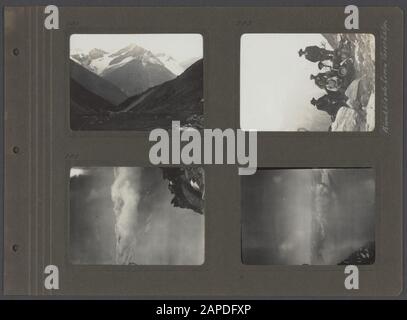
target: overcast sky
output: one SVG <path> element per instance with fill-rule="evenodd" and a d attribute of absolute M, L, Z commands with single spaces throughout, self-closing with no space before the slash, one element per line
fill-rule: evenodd
<path fill-rule="evenodd" d="M 192 58 L 203 58 L 203 40 L 201 34 L 73 34 L 70 39 L 70 47 L 71 53 L 79 51 L 89 52 L 92 48 L 98 48 L 111 53 L 123 48 L 134 43 L 154 53 L 165 53 L 170 55 L 177 60 L 182 61 Z"/>
<path fill-rule="evenodd" d="M 263 131 L 296 131 L 300 128 L 316 131 L 326 131 L 330 123 L 329 118 L 326 113 L 317 110 L 309 103 L 313 97 L 318 98 L 325 94 L 323 90 L 319 89 L 310 78 L 310 74 L 317 74 L 319 70 L 316 63 L 313 63 L 298 55 L 300 49 L 310 45 L 321 46 L 322 42 L 330 49 L 329 45 L 321 34 L 244 34 L 241 39 L 241 95 L 240 110 L 241 128 L 246 129 L 255 129 Z"/>

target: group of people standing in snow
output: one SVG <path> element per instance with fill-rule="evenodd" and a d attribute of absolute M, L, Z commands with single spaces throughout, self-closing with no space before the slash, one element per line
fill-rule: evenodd
<path fill-rule="evenodd" d="M 352 55 L 351 45 L 349 41 L 342 36 L 337 49 L 331 50 L 322 47 L 314 46 L 309 46 L 304 49 L 300 49 L 298 53 L 300 57 L 304 56 L 308 60 L 318 64 L 318 68 L 322 71 L 315 75 L 311 74 L 310 77 L 320 89 L 324 90 L 326 94 L 319 98 L 312 98 L 311 103 L 319 110 L 327 112 L 331 117 L 334 122 L 337 113 L 340 108 L 344 106 L 348 106 L 346 102 L 348 98 L 345 94 L 346 89 L 354 78 L 355 72 L 354 63 Z"/>

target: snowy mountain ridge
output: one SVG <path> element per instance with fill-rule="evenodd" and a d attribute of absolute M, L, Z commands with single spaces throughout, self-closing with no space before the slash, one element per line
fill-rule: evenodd
<path fill-rule="evenodd" d="M 160 65 L 166 68 L 175 75 L 178 75 L 185 71 L 194 62 L 193 60 L 186 62 L 180 62 L 171 56 L 165 53 L 154 53 L 134 43 L 131 44 L 114 52 L 109 52 L 96 48 L 91 49 L 87 52 L 83 50 L 73 49 L 71 53 L 71 59 L 80 64 L 89 70 L 99 75 L 105 75 L 118 68 L 134 60 L 141 61 L 143 65 L 150 64 Z"/>

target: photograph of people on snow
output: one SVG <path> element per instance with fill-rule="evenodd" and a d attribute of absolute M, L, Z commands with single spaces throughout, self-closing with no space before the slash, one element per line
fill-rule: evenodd
<path fill-rule="evenodd" d="M 331 118 L 334 124 L 338 112 L 342 107 L 352 109 L 362 117 L 366 117 L 366 111 L 362 102 L 347 96 L 351 90 L 347 90 L 354 80 L 357 87 L 360 84 L 361 78 L 357 78 L 355 63 L 355 47 L 351 41 L 344 35 L 339 35 L 340 39 L 337 47 L 333 50 L 329 50 L 323 47 L 315 46 L 309 46 L 304 49 L 300 49 L 298 53 L 300 57 L 302 57 L 318 65 L 319 73 L 310 75 L 310 80 L 314 81 L 315 85 L 320 89 L 326 91 L 324 95 L 318 98 L 312 98 L 310 103 L 319 110 L 327 113 Z M 332 130 L 332 126 L 329 126 L 328 132 Z"/>
<path fill-rule="evenodd" d="M 373 131 L 375 124 L 375 37 L 370 34 L 322 34 L 314 33 L 308 34 L 260 33 L 258 34 L 244 34 L 241 39 L 240 110 L 240 125 L 243 130 L 271 131 Z"/>

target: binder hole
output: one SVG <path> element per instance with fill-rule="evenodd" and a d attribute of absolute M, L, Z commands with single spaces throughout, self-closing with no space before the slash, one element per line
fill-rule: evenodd
<path fill-rule="evenodd" d="M 18 48 L 14 48 L 13 51 L 13 55 L 18 56 L 19 54 L 19 49 Z"/>
<path fill-rule="evenodd" d="M 20 151 L 19 147 L 18 146 L 14 146 L 13 149 L 12 148 L 14 154 L 18 154 Z"/>
<path fill-rule="evenodd" d="M 14 244 L 12 247 L 13 252 L 17 252 L 19 249 L 19 245 L 18 244 Z"/>

